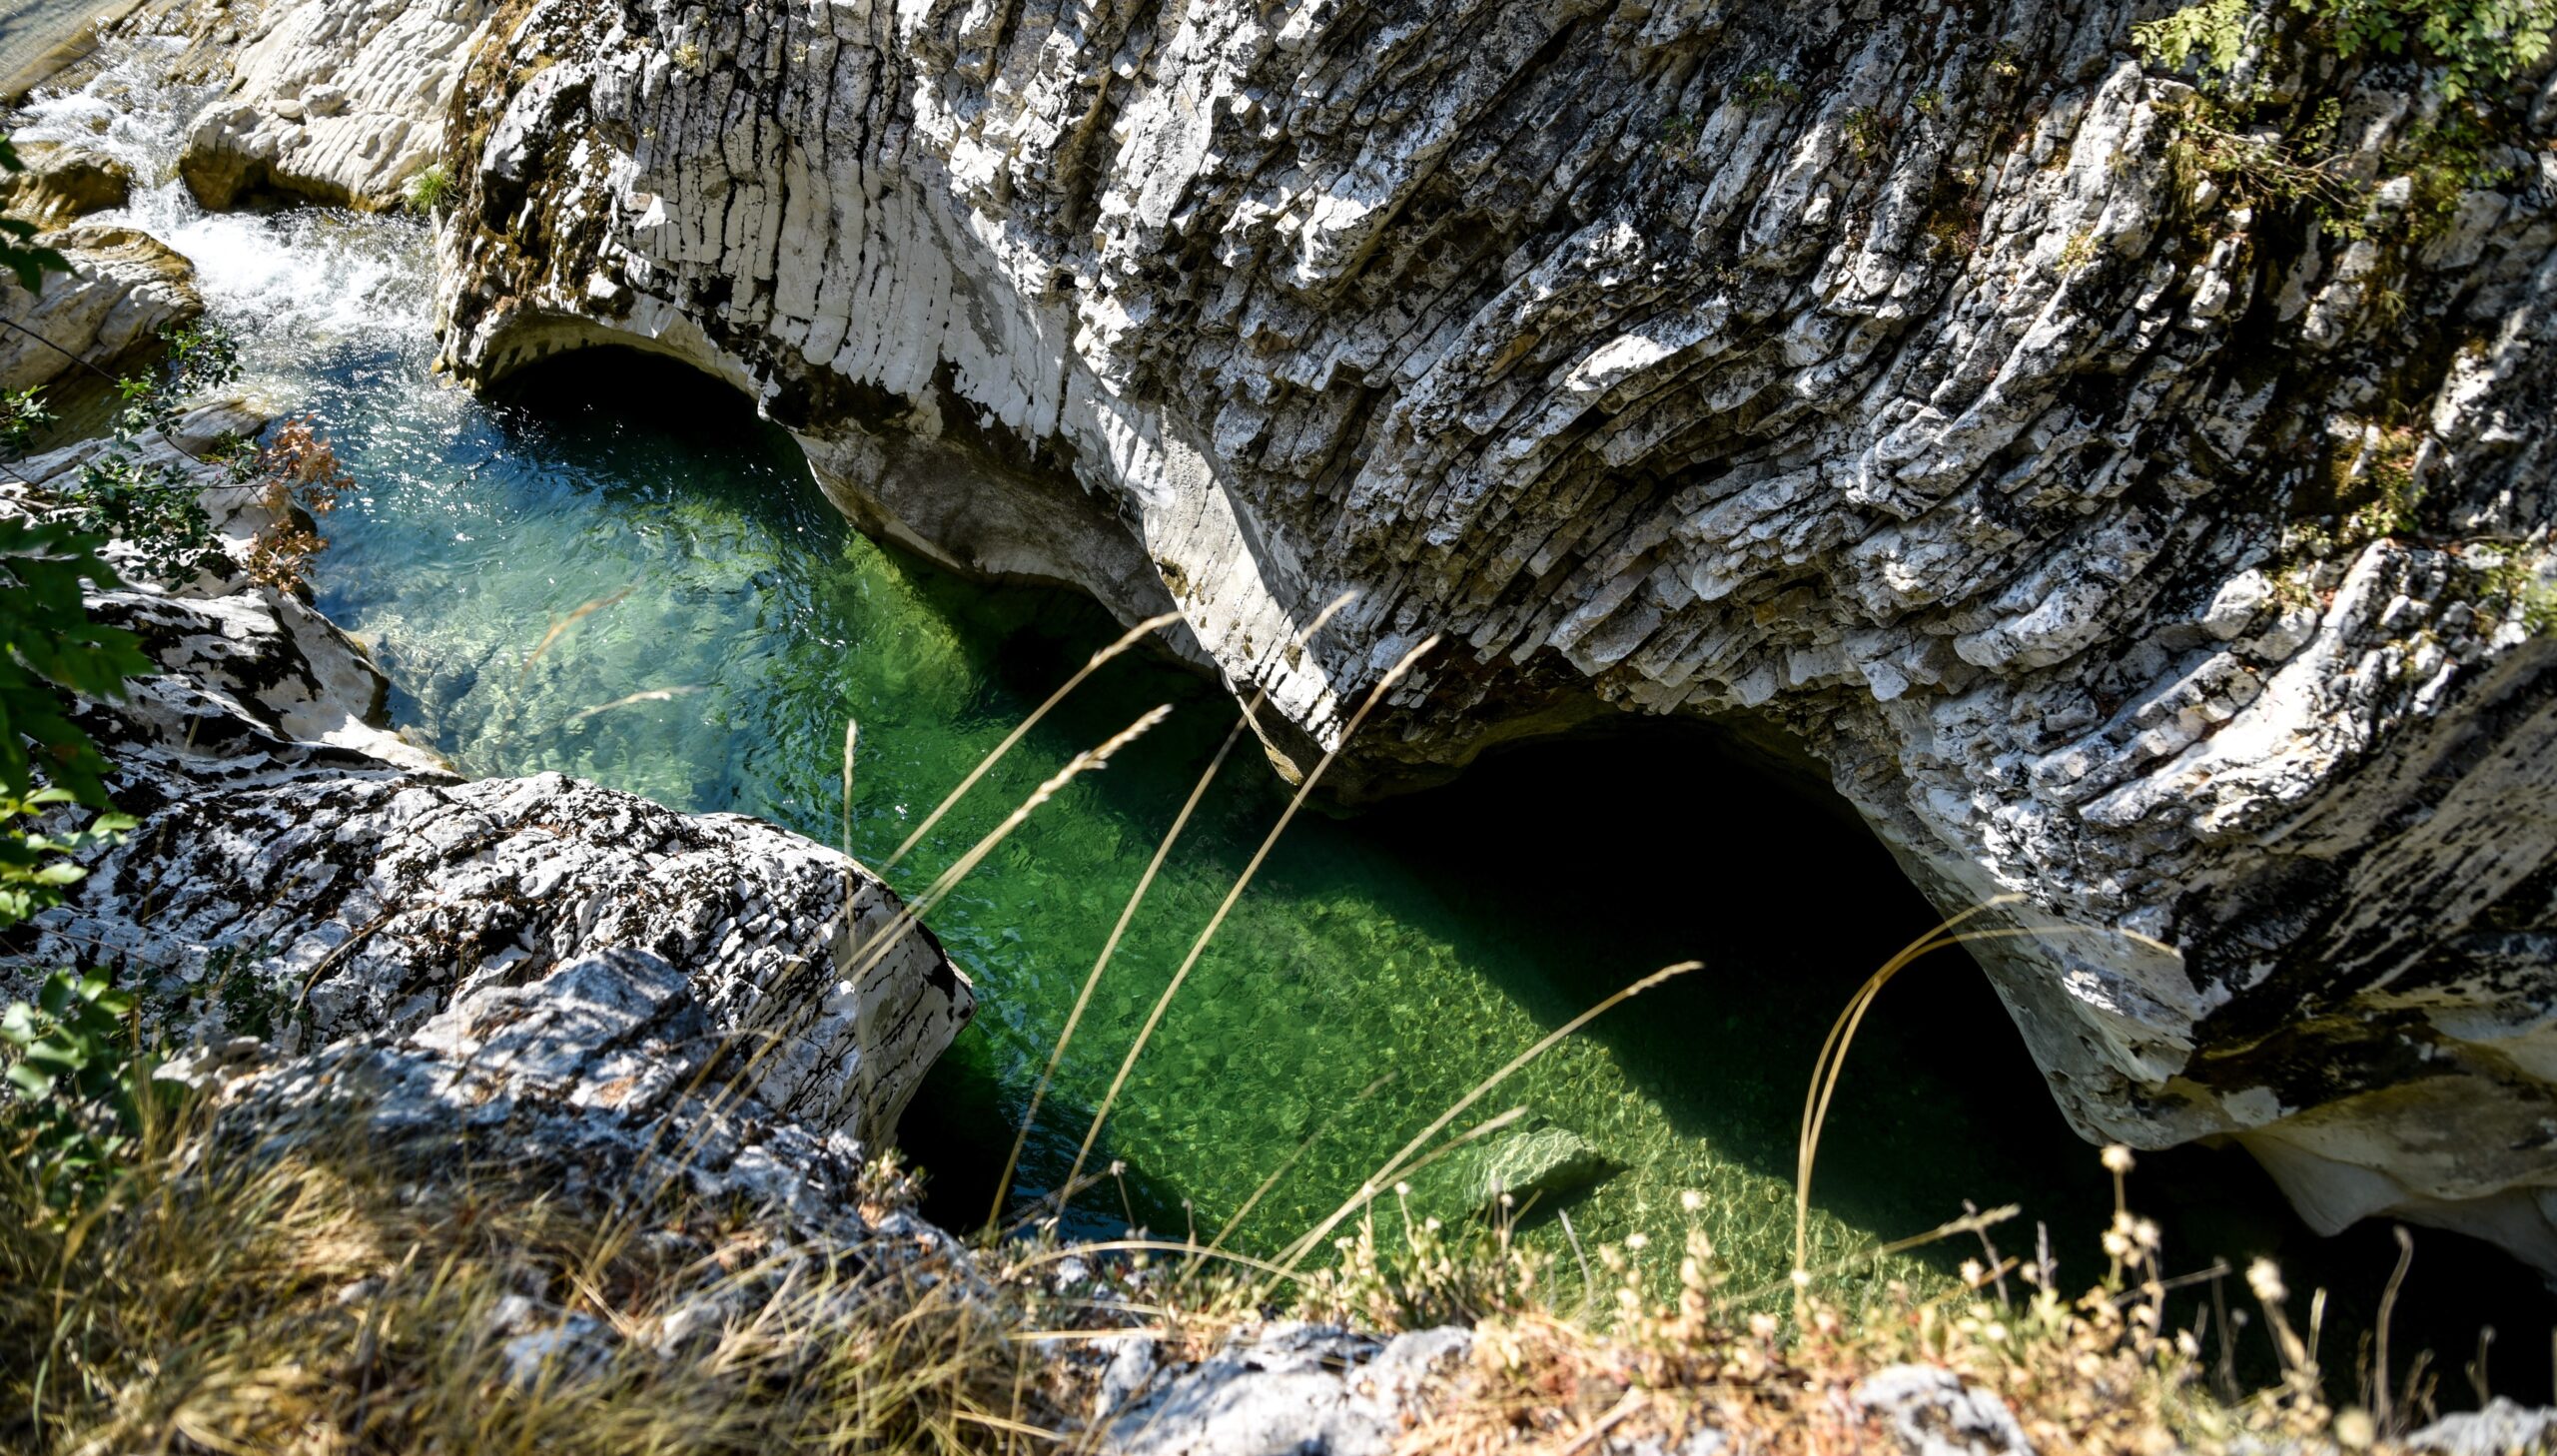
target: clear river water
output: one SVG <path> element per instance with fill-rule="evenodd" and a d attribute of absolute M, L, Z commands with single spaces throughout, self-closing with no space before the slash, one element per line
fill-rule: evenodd
<path fill-rule="evenodd" d="M 171 178 L 177 99 L 110 77 L 39 105 L 20 137 L 100 137 L 159 179 L 127 217 L 193 259 L 209 309 L 246 341 L 248 387 L 280 411 L 316 413 L 363 488 L 331 518 L 314 582 L 320 605 L 379 655 L 404 730 L 472 775 L 565 771 L 691 811 L 743 811 L 833 842 L 845 718 L 862 727 L 851 850 L 873 865 L 1117 625 L 1067 593 L 965 582 L 860 536 L 822 500 L 793 441 L 716 380 L 610 352 L 571 357 L 482 399 L 433 376 L 428 234 L 417 221 L 312 210 L 206 217 Z M 1703 734 L 1656 731 L 1520 751 L 1482 763 L 1458 784 L 1347 818 L 1300 816 L 1143 1055 L 1101 1142 L 1127 1169 L 1079 1198 L 1075 1229 L 1217 1230 L 1285 1164 L 1233 1242 L 1274 1249 L 1336 1206 L 1392 1149 L 1505 1061 L 1607 993 L 1675 959 L 1706 969 L 1616 1011 L 1521 1074 L 1482 1106 L 1575 1133 L 1602 1161 L 1594 1181 L 1528 1209 L 1531 1236 L 1598 1244 L 1649 1231 L 1652 1258 L 1673 1264 L 1689 1190 L 1740 1288 L 1780 1280 L 1789 1266 L 1794 1129 L 1821 1035 L 1866 973 L 1936 918 L 1839 804 L 1730 756 Z M 1070 757 L 1162 702 L 1170 723 L 1043 809 L 936 912 L 932 926 L 979 987 L 983 1009 L 918 1097 L 903 1134 L 946 1222 L 979 1222 L 1030 1087 L 1137 877 L 1236 710 L 1212 685 L 1170 661 L 1135 654 L 1110 667 L 1025 741 L 890 878 L 916 890 Z M 1816 1262 L 2007 1201 L 2051 1226 L 2069 1280 L 2093 1278 L 2112 1190 L 2093 1149 L 2069 1133 L 1977 968 L 1943 957 L 1896 983 L 1855 1047 L 1819 1169 Z M 1029 1145 L 1020 1191 L 1053 1190 L 1139 1023 L 1285 799 L 1285 787 L 1249 751 L 1231 762 L 1105 979 Z M 2241 1155 L 2190 1150 L 2144 1161 L 2136 1200 L 2166 1219 L 2177 1266 L 2276 1253 L 2302 1285 L 2329 1268 L 2351 1301 L 2385 1274 L 2381 1231 L 2314 1240 Z M 2453 1316 L 2469 1302 L 2416 1282 L 2401 1317 Z M 2425 1272 L 2495 1266 L 2447 1235 Z M 1933 1250 L 1939 1268 L 1978 1246 Z"/>

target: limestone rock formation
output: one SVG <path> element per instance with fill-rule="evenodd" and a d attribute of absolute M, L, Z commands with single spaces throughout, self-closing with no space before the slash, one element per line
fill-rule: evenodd
<path fill-rule="evenodd" d="M 60 227 L 95 213 L 122 208 L 129 203 L 134 181 L 124 163 L 106 152 L 87 146 L 29 143 L 19 149 L 26 171 L 0 175 L 0 209 L 45 228 Z"/>
<path fill-rule="evenodd" d="M 1158 1363 L 1151 1340 L 1123 1347 L 1104 1385 L 1109 1449 L 1132 1456 L 1256 1456 L 1270 1452 L 1319 1451 L 1331 1456 L 1384 1456 L 1396 1446 L 1432 1369 L 1464 1356 L 1472 1342 L 1468 1330 L 1444 1327 L 1384 1339 L 1318 1326 L 1285 1323 L 1245 1329 L 1205 1359 L 1164 1367 Z"/>
<path fill-rule="evenodd" d="M 871 1148 L 846 1131 L 818 1132 L 740 1091 L 720 1070 L 734 1064 L 732 1042 L 701 1002 L 699 980 L 648 951 L 624 946 L 582 955 L 527 983 L 482 985 L 411 1031 L 354 1038 L 305 1057 L 263 1067 L 225 1059 L 230 1049 L 208 1047 L 176 1064 L 177 1075 L 222 1086 L 233 1124 L 260 1143 L 281 1148 L 339 1132 L 353 1114 L 377 1146 L 414 1151 L 428 1165 L 501 1164 L 529 1173 L 567 1198 L 627 1207 L 673 1179 L 703 1203 L 735 1202 L 790 1221 L 788 1231 L 821 1240 L 812 1253 L 847 1253 L 878 1231 L 962 1260 L 961 1245 L 910 1214 L 876 1230 L 857 1213 L 860 1177 Z"/>
<path fill-rule="evenodd" d="M 181 256 L 137 229 L 85 224 L 44 238 L 74 266 L 71 275 L 51 274 L 33 299 L 12 279 L 0 278 L 0 316 L 15 326 L 0 331 L 0 390 L 12 391 L 49 383 L 94 366 L 113 373 L 156 347 L 161 329 L 200 317 L 204 309 L 194 287 L 192 266 Z"/>
<path fill-rule="evenodd" d="M 205 207 L 223 210 L 263 191 L 370 209 L 398 205 L 411 181 L 444 154 L 444 117 L 458 103 L 459 68 L 496 7 L 485 0 L 442 0 L 432 5 L 404 0 L 334 0 L 330 3 L 272 6 L 257 14 L 230 60 L 235 80 L 228 94 L 198 118 L 181 161 L 181 175 Z"/>
<path fill-rule="evenodd" d="M 146 992 L 174 1034 L 214 1049 L 248 1036 L 284 1054 L 377 1035 L 434 1050 L 496 1045 L 545 1016 L 574 1044 L 601 956 L 651 1009 L 643 1028 L 670 1019 L 738 1049 L 733 1081 L 819 1137 L 837 1132 L 879 1148 L 926 1071 L 974 1010 L 971 987 L 878 879 L 844 856 L 742 815 L 693 816 L 557 775 L 467 782 L 382 726 L 387 684 L 359 647 L 297 596 L 211 571 L 173 588 L 144 582 L 96 596 L 92 614 L 136 633 L 167 675 L 137 681 L 125 702 L 86 705 L 80 720 L 114 765 L 113 800 L 141 824 L 121 845 L 96 852 L 71 901 L 31 925 L 24 963 L 111 966 Z M 688 1057 L 597 1041 L 553 1050 L 563 1070 L 661 1091 Z M 198 470 L 227 540 L 245 547 L 269 505 L 153 436 L 145 457 Z M 99 446 L 95 441 L 11 467 L 37 489 L 71 475 Z M 191 445 L 245 422 L 230 408 L 194 415 L 174 432 Z"/>
<path fill-rule="evenodd" d="M 869 527 L 988 574 L 1078 582 L 1125 615 L 1178 603 L 1194 654 L 1273 701 L 1273 750 L 1301 765 L 1406 648 L 1447 635 L 1334 773 L 1354 793 L 1440 776 L 1488 744 L 1626 710 L 1746 724 L 1803 746 L 1948 913 L 1988 903 L 1981 953 L 2064 1110 L 2088 1136 L 2150 1145 L 2228 1134 L 2252 1145 L 2321 1226 L 2383 1211 L 2470 1228 L 2557 1269 L 2557 712 L 2548 583 L 2551 245 L 2557 101 L 2547 66 L 2481 92 L 2489 122 L 2468 131 L 2418 64 L 2322 51 L 2279 6 L 2248 34 L 2241 113 L 2135 51 L 2130 28 L 2155 4 L 1745 6 L 1719 0 L 1059 6 L 1049 0 L 688 6 L 666 0 L 541 0 L 511 9 L 472 54 L 422 49 L 413 98 L 440 89 L 458 195 L 440 235 L 448 363 L 482 380 L 561 349 L 617 342 L 677 355 L 746 389 L 801 438 L 829 491 Z M 262 19 L 369 73 L 388 41 L 320 23 L 321 0 L 273 0 Z M 470 0 L 439 0 L 414 25 L 447 35 L 479 23 Z M 1296 628 L 1344 588 L 1359 600 L 1302 652 Z"/>

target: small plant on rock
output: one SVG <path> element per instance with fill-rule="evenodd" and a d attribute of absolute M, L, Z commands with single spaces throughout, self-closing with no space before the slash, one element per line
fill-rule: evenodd
<path fill-rule="evenodd" d="M 438 212 L 450 198 L 454 184 L 450 171 L 441 162 L 428 166 L 411 178 L 404 192 L 405 204 L 410 212 L 421 217 L 429 217 Z"/>
<path fill-rule="evenodd" d="M 1763 104 L 1787 105 L 1801 98 L 1801 87 L 1773 67 L 1763 66 L 1743 76 L 1737 84 L 1737 94 L 1744 105 L 1753 109 Z"/>

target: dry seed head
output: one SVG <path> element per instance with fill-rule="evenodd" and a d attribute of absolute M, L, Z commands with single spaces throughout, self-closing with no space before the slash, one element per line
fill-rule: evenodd
<path fill-rule="evenodd" d="M 2246 1271 L 2246 1278 L 2249 1288 L 2258 1300 L 2268 1304 L 2277 1303 L 2287 1297 L 2287 1291 L 2281 1279 L 2278 1267 L 2271 1259 L 2259 1257 L 2250 1263 Z"/>

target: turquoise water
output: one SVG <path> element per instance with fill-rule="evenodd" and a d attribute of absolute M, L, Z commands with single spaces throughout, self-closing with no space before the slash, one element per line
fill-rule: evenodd
<path fill-rule="evenodd" d="M 863 728 L 852 849 L 873 865 L 1116 626 L 1070 595 L 968 584 L 859 537 L 823 502 L 792 442 L 715 381 L 607 353 L 575 357 L 484 402 L 431 378 L 425 235 L 411 223 L 314 212 L 208 219 L 168 184 L 143 195 L 130 218 L 195 260 L 210 308 L 248 341 L 249 383 L 279 409 L 316 411 L 363 487 L 333 519 L 314 583 L 321 605 L 380 654 L 406 731 L 477 774 L 562 770 L 696 811 L 741 811 L 834 840 L 844 719 Z M 1509 1058 L 1611 991 L 1668 962 L 1700 958 L 1707 969 L 1613 1013 L 1480 1104 L 1576 1135 L 1604 1162 L 1597 1181 L 1529 1208 L 1530 1237 L 1598 1243 L 1680 1230 L 1691 1190 L 1740 1288 L 1777 1280 L 1788 1265 L 1794 1127 L 1818 1040 L 1864 974 L 1935 918 L 1834 800 L 1777 784 L 1700 734 L 1656 732 L 1518 753 L 1479 764 L 1459 785 L 1347 819 L 1301 816 L 1170 1012 L 1107 1128 L 1100 1155 L 1127 1165 L 1076 1202 L 1072 1228 L 1212 1232 L 1293 1157 L 1235 1242 L 1267 1251 L 1320 1219 L 1406 1138 Z M 1029 1088 L 1133 883 L 1236 712 L 1208 683 L 1166 661 L 1133 655 L 1106 671 L 1027 740 L 890 878 L 917 889 L 1070 757 L 1163 703 L 1168 724 L 1045 808 L 932 916 L 935 930 L 979 985 L 982 1011 L 920 1094 L 902 1132 L 945 1222 L 981 1220 Z M 1976 968 L 1945 959 L 1897 982 L 1856 1048 L 1820 1167 L 1820 1258 L 2011 1200 L 2051 1224 L 2068 1280 L 2090 1277 L 2110 1190 L 2091 1149 L 2068 1133 Z M 1140 1021 L 1284 801 L 1284 789 L 1250 750 L 1238 753 L 1148 902 L 1077 1039 L 1023 1165 L 1023 1196 L 1053 1191 Z M 2176 1267 L 2276 1254 L 2296 1285 L 2337 1287 L 2339 1328 L 2386 1276 L 2386 1230 L 2313 1240 L 2243 1157 L 2197 1150 L 2143 1158 L 2136 1201 L 2163 1215 Z M 2508 1330 L 2545 1328 L 2546 1301 L 2474 1244 L 2433 1234 L 2400 1310 L 2401 1338 L 2464 1350 L 2487 1304 Z M 172 109 L 112 78 L 89 94 L 46 102 L 29 133 L 97 138 L 166 178 Z"/>
<path fill-rule="evenodd" d="M 1085 1196 L 1086 1227 L 1218 1228 L 1280 1161 L 1328 1126 L 1237 1235 L 1246 1247 L 1273 1248 L 1322 1216 L 1409 1135 L 1518 1051 L 1616 987 L 1675 958 L 1705 958 L 1710 969 L 1634 1004 L 1537 1063 L 1483 1106 L 1569 1129 L 1615 1168 L 1567 1207 L 1584 1240 L 1682 1226 L 1681 1191 L 1704 1192 L 1718 1239 L 1759 1278 L 1782 1272 L 1792 1127 L 1818 1035 L 1863 971 L 1932 919 L 1850 827 L 1717 761 L 1698 739 L 1683 736 L 1498 762 L 1468 785 L 1348 820 L 1302 816 L 1242 902 L 1139 1064 L 1103 1143 L 1132 1173 Z M 714 382 L 637 358 L 599 353 L 554 365 L 485 409 L 450 396 L 419 418 L 354 359 L 323 369 L 312 386 L 367 493 L 335 519 L 318 580 L 322 607 L 371 642 L 396 684 L 398 717 L 469 773 L 569 772 L 695 810 L 738 810 L 835 839 L 843 720 L 862 724 L 853 850 L 873 864 L 1117 626 L 1072 596 L 971 585 L 866 541 L 825 506 L 791 442 Z M 918 889 L 1072 756 L 1162 702 L 1176 710 L 1166 726 L 1044 808 L 932 917 L 935 930 L 982 989 L 984 1011 L 928 1090 L 907 1139 L 959 1216 L 959 1186 L 988 1197 L 987 1171 L 1137 876 L 1236 712 L 1209 684 L 1169 662 L 1130 657 L 1108 669 L 1006 760 L 893 877 Z M 1236 756 L 1148 900 L 1073 1046 L 1021 1179 L 1032 1195 L 1057 1185 L 1136 1028 L 1284 801 L 1285 787 L 1249 751 Z M 1891 1202 L 1827 1231 L 1903 1233 L 2049 1177 L 1988 1156 L 1902 1158 Z M 1855 1137 L 1908 1148 L 1954 1141 L 1991 1106 L 1883 1096 L 1841 1110 Z M 1776 909 L 1815 881 L 1865 897 L 1816 928 Z M 2092 1155 L 2062 1133 L 2050 1144 L 2093 1166 Z"/>

